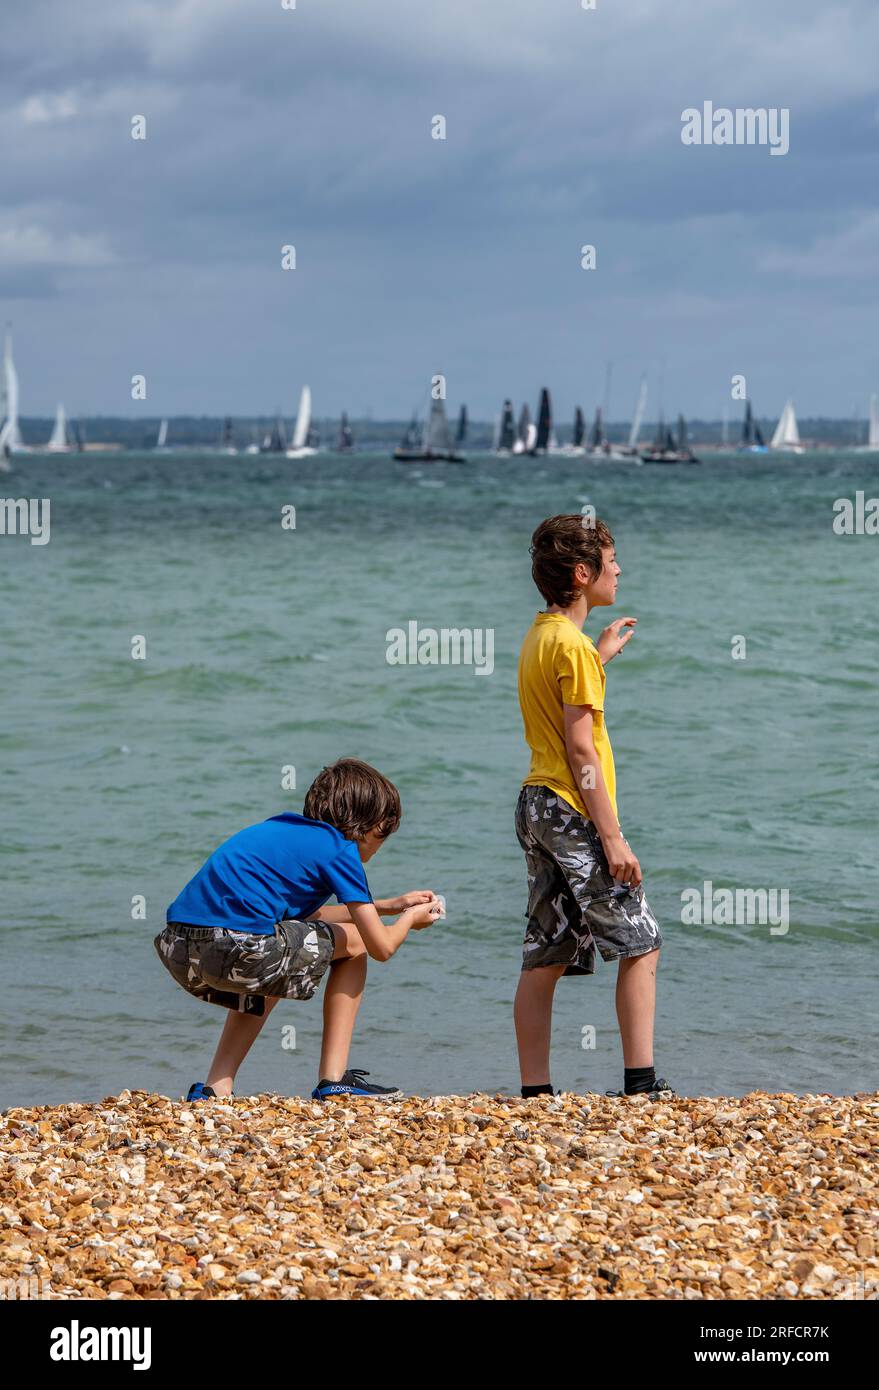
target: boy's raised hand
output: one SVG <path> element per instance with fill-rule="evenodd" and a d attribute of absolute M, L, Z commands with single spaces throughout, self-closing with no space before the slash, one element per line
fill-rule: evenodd
<path fill-rule="evenodd" d="M 606 666 L 613 657 L 619 654 L 634 634 L 634 627 L 637 623 L 637 617 L 627 616 L 614 621 L 603 630 L 596 645 L 602 663 Z M 630 630 L 623 632 L 624 627 Z"/>

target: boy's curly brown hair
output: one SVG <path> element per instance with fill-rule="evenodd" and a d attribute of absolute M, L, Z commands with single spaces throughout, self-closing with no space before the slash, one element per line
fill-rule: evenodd
<path fill-rule="evenodd" d="M 343 758 L 324 768 L 313 781 L 305 797 L 303 812 L 305 816 L 333 825 L 348 839 L 357 840 L 377 827 L 384 838 L 397 831 L 401 820 L 401 803 L 397 788 L 384 776 L 369 764 L 356 758 Z"/>
<path fill-rule="evenodd" d="M 573 576 L 576 565 L 583 564 L 596 579 L 601 573 L 603 561 L 602 550 L 614 544 L 613 537 L 605 523 L 597 519 L 591 522 L 581 514 L 564 514 L 545 519 L 534 531 L 531 542 L 532 576 L 536 585 L 547 604 L 568 607 L 575 601 L 576 593 Z"/>

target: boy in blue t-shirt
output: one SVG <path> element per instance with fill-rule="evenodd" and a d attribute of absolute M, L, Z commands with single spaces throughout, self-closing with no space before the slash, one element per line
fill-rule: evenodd
<path fill-rule="evenodd" d="M 442 904 L 430 890 L 410 892 L 389 900 L 373 901 L 363 867 L 401 822 L 399 792 L 380 772 L 358 759 L 342 759 L 321 771 L 306 795 L 303 815 L 286 812 L 244 829 L 219 846 L 167 910 L 167 924 L 154 940 L 159 956 L 175 980 L 195 997 L 230 1009 L 206 1083 L 193 1083 L 187 1100 L 230 1096 L 237 1072 L 278 998 L 310 999 L 324 974 L 330 972 L 324 999 L 323 1040 L 315 1099 L 334 1094 L 397 1096 L 400 1089 L 366 1083 L 367 1072 L 347 1069 L 350 1043 L 366 977 L 367 955 L 383 963 L 394 954 L 410 931 L 430 926 L 442 912 Z M 382 924 L 380 915 L 398 917 L 392 924 Z M 323 906 L 332 895 L 340 906 Z"/>

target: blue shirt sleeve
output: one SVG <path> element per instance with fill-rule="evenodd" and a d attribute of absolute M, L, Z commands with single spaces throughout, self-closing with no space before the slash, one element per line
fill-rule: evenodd
<path fill-rule="evenodd" d="M 330 892 L 335 895 L 339 903 L 358 902 L 369 902 L 373 901 L 357 846 L 353 841 L 349 841 L 334 860 L 324 870 L 324 877 Z"/>

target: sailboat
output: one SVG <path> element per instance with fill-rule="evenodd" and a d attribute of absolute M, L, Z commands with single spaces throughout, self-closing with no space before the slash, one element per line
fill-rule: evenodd
<path fill-rule="evenodd" d="M 260 449 L 260 453 L 286 453 L 286 430 L 282 416 L 278 412 L 273 428 L 264 438 Z"/>
<path fill-rule="evenodd" d="M 519 417 L 516 435 L 512 449 L 513 454 L 530 453 L 533 449 L 536 438 L 536 427 L 530 419 L 530 413 L 528 405 L 524 402 Z"/>
<path fill-rule="evenodd" d="M 625 459 L 640 459 L 639 437 L 645 409 L 647 396 L 647 377 L 645 372 L 641 379 L 636 405 L 631 425 L 627 444 L 619 447 L 619 454 Z"/>
<path fill-rule="evenodd" d="M 311 394 L 310 389 L 306 384 L 302 389 L 293 437 L 290 447 L 286 449 L 286 457 L 291 458 L 300 458 L 310 456 L 316 453 L 316 447 L 309 442 L 311 426 Z"/>
<path fill-rule="evenodd" d="M 688 443 L 688 432 L 685 418 L 679 413 L 678 420 L 678 435 L 676 440 L 671 428 L 665 424 L 661 414 L 657 427 L 657 432 L 652 446 L 641 454 L 642 462 L 653 464 L 674 464 L 679 463 L 698 464 L 702 461 L 694 454 Z"/>
<path fill-rule="evenodd" d="M 30 452 L 29 447 L 25 445 L 20 432 L 18 414 L 19 385 L 12 353 L 12 339 L 11 328 L 7 327 L 5 337 L 3 367 L 3 423 L 0 429 L 0 452 L 5 459 L 14 453 Z"/>
<path fill-rule="evenodd" d="M 85 451 L 85 436 L 84 429 L 80 421 L 76 420 L 72 425 L 74 440 L 76 451 L 81 453 Z"/>
<path fill-rule="evenodd" d="M 444 401 L 440 398 L 432 398 L 429 416 L 423 433 L 418 432 L 417 416 L 414 418 L 401 444 L 394 452 L 393 456 L 397 461 L 410 462 L 424 462 L 445 461 L 459 463 L 466 462 L 465 456 L 457 452 L 451 441 Z M 417 442 L 414 446 L 410 441 L 415 430 Z"/>
<path fill-rule="evenodd" d="M 465 444 L 468 430 L 468 418 L 466 405 L 462 404 L 460 408 L 454 442 L 454 447 L 458 450 L 463 449 Z"/>
<path fill-rule="evenodd" d="M 797 454 L 801 454 L 805 452 L 800 440 L 797 421 L 793 401 L 789 398 L 785 405 L 769 446 L 772 450 Z"/>
<path fill-rule="evenodd" d="M 497 454 L 506 455 L 512 453 L 516 439 L 516 428 L 513 407 L 510 399 L 505 399 L 499 425 L 496 448 Z"/>
<path fill-rule="evenodd" d="M 251 426 L 251 441 L 248 445 L 245 451 L 248 455 L 259 454 L 260 448 L 257 426 Z"/>
<path fill-rule="evenodd" d="M 71 446 L 68 440 L 67 431 L 66 415 L 63 404 L 58 403 L 53 430 L 46 447 L 46 452 L 57 453 L 71 452 Z"/>
<path fill-rule="evenodd" d="M 160 423 L 156 443 L 154 447 L 155 451 L 165 451 L 167 448 L 168 424 L 167 418 L 163 418 Z"/>
<path fill-rule="evenodd" d="M 341 417 L 339 433 L 337 444 L 337 452 L 342 453 L 348 453 L 353 451 L 353 435 L 348 418 L 347 413 L 343 411 Z"/>
<path fill-rule="evenodd" d="M 223 424 L 218 452 L 227 455 L 236 455 L 238 452 L 234 442 L 234 429 L 231 417 L 225 417 Z"/>
<path fill-rule="evenodd" d="M 544 455 L 549 451 L 553 434 L 552 412 L 550 394 L 548 388 L 542 388 L 538 416 L 538 420 L 531 447 L 525 450 L 532 456 Z"/>
<path fill-rule="evenodd" d="M 868 435 L 867 444 L 856 447 L 855 452 L 864 453 L 879 453 L 879 402 L 875 393 L 870 396 L 868 415 Z"/>
<path fill-rule="evenodd" d="M 764 438 L 759 426 L 754 419 L 750 400 L 746 400 L 746 409 L 739 452 L 750 453 L 766 453 L 767 449 Z"/>
<path fill-rule="evenodd" d="M 596 410 L 595 418 L 589 438 L 589 444 L 586 452 L 589 457 L 606 461 L 619 461 L 627 456 L 612 446 L 607 436 L 605 428 L 602 407 L 598 406 Z"/>

